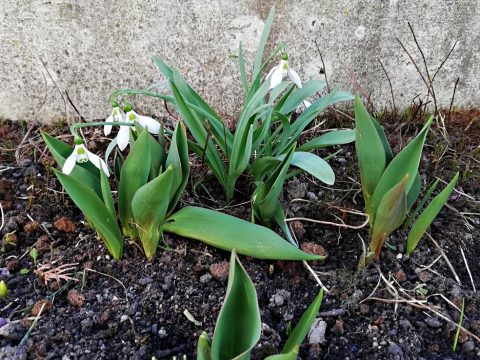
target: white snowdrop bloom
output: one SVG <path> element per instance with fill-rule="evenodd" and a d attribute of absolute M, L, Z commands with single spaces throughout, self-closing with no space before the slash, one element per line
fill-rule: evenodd
<path fill-rule="evenodd" d="M 75 146 L 73 151 L 71 155 L 67 158 L 63 166 L 62 171 L 65 174 L 70 174 L 77 163 L 83 163 L 89 161 L 98 168 L 103 170 L 108 177 L 110 175 L 109 171 L 105 161 L 98 156 L 89 151 L 85 146 L 80 138 L 76 138 L 74 141 Z"/>
<path fill-rule="evenodd" d="M 113 106 L 112 112 L 109 117 L 104 121 L 108 122 L 120 122 L 124 121 L 125 115 L 118 105 L 119 104 L 115 101 L 112 102 L 112 108 Z M 110 135 L 112 129 L 112 125 L 104 125 L 104 133 L 106 136 Z"/>
<path fill-rule="evenodd" d="M 298 88 L 302 88 L 302 83 L 300 77 L 297 72 L 288 65 L 288 57 L 285 53 L 281 58 L 279 65 L 274 66 L 267 75 L 266 79 L 270 79 L 270 90 L 282 82 L 284 78 L 288 76 L 288 77 Z"/>

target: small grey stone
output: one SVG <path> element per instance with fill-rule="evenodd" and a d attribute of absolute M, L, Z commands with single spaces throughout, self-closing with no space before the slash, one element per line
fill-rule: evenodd
<path fill-rule="evenodd" d="M 150 278 L 148 277 L 144 277 L 140 279 L 139 282 L 140 285 L 144 286 L 148 284 L 153 282 L 154 281 Z"/>
<path fill-rule="evenodd" d="M 161 338 L 165 338 L 167 336 L 167 332 L 165 328 L 163 327 L 162 326 L 158 332 L 158 336 Z"/>
<path fill-rule="evenodd" d="M 5 346 L 1 348 L 0 349 L 0 359 L 19 360 L 26 360 L 27 358 L 27 352 L 24 346 L 20 347 Z"/>
<path fill-rule="evenodd" d="M 403 352 L 401 348 L 395 343 L 394 342 L 390 342 L 388 349 L 389 353 L 393 356 L 398 356 L 401 358 L 403 358 Z"/>
<path fill-rule="evenodd" d="M 283 296 L 282 296 L 278 294 L 274 295 L 274 301 L 275 305 L 279 307 L 284 305 L 284 300 Z"/>
<path fill-rule="evenodd" d="M 471 340 L 470 340 L 466 342 L 465 342 L 462 347 L 462 352 L 469 352 L 473 351 L 475 347 L 475 343 Z"/>
<path fill-rule="evenodd" d="M 203 283 L 208 283 L 212 278 L 212 276 L 208 273 L 205 274 L 200 277 L 200 282 Z"/>
<path fill-rule="evenodd" d="M 313 345 L 318 344 L 323 344 L 325 341 L 325 334 L 327 326 L 326 322 L 319 318 L 314 320 L 314 322 L 308 333 L 308 339 L 309 343 Z"/>
<path fill-rule="evenodd" d="M 25 331 L 24 327 L 17 323 L 8 323 L 8 324 L 0 328 L 0 337 L 2 337 L 6 339 L 14 341 L 18 341 L 21 340 L 25 332 Z"/>
<path fill-rule="evenodd" d="M 428 318 L 426 321 L 426 323 L 429 327 L 434 328 L 440 328 L 442 325 L 440 321 L 438 319 L 434 318 Z"/>
<path fill-rule="evenodd" d="M 151 327 L 151 333 L 156 334 L 158 333 L 158 324 L 154 323 L 156 324 L 152 324 Z"/>
<path fill-rule="evenodd" d="M 399 321 L 400 326 L 401 326 L 405 329 L 411 328 L 412 326 L 409 320 L 405 319 L 403 319 Z"/>

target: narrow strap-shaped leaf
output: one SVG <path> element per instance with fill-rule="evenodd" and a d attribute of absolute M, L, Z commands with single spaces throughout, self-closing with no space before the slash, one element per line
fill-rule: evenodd
<path fill-rule="evenodd" d="M 162 231 L 162 226 L 165 220 L 169 204 L 169 195 L 171 191 L 174 173 L 173 165 L 170 165 L 167 170 L 151 181 L 139 188 L 133 197 L 131 205 L 135 222 L 138 227 L 138 231 L 147 259 L 151 260 L 155 254 Z"/>
<path fill-rule="evenodd" d="M 205 150 L 205 154 L 203 154 L 205 161 L 209 164 L 212 171 L 225 189 L 226 183 L 225 168 L 217 149 L 216 149 L 203 125 L 200 121 L 190 110 L 186 104 L 181 94 L 173 82 L 169 82 L 177 105 L 177 109 L 183 118 L 190 132 L 200 147 Z"/>
<path fill-rule="evenodd" d="M 212 359 L 249 359 L 251 351 L 260 338 L 261 330 L 261 325 L 260 310 L 258 304 L 256 291 L 254 285 L 237 257 L 235 250 L 233 250 L 231 256 L 230 263 L 228 284 L 224 302 L 219 314 L 215 328 L 211 349 Z"/>
<path fill-rule="evenodd" d="M 403 230 L 405 230 L 410 226 L 417 216 L 418 214 L 425 205 L 432 195 L 438 185 L 440 180 L 436 179 L 427 191 L 427 192 L 422 199 L 418 204 L 414 210 L 408 217 L 408 219 L 404 222 L 403 226 Z"/>
<path fill-rule="evenodd" d="M 298 167 L 314 176 L 316 178 L 326 184 L 330 185 L 334 184 L 335 180 L 335 175 L 331 167 L 325 160 L 318 156 L 312 153 L 306 152 L 298 152 L 298 151 L 293 154 L 291 165 Z"/>
<path fill-rule="evenodd" d="M 323 298 L 323 289 L 321 289 L 319 293 L 316 297 L 312 303 L 303 314 L 301 318 L 289 337 L 282 351 L 282 354 L 286 354 L 299 347 L 305 338 L 317 315 Z"/>
<path fill-rule="evenodd" d="M 377 209 L 376 217 L 375 219 L 371 236 L 370 251 L 375 253 L 375 259 L 378 260 L 380 256 L 381 249 L 385 240 L 389 234 L 399 227 L 405 219 L 407 210 L 406 191 L 409 175 L 407 174 L 400 182 L 384 194 Z"/>
<path fill-rule="evenodd" d="M 321 260 L 326 257 L 305 253 L 292 245 L 268 228 L 254 224 L 226 214 L 207 209 L 189 206 L 184 208 L 173 214 L 167 219 L 164 225 L 164 231 L 172 233 L 189 238 L 198 240 L 215 247 L 225 250 L 230 251 L 234 249 L 240 254 L 262 259 L 291 260 Z"/>
<path fill-rule="evenodd" d="M 245 93 L 247 95 L 249 91 L 249 88 L 247 76 L 245 66 L 245 62 L 243 52 L 242 44 L 243 43 L 239 42 L 238 57 L 238 61 L 240 72 L 240 76 Z"/>
<path fill-rule="evenodd" d="M 111 216 L 116 219 L 117 217 L 113 198 L 110 185 L 108 178 L 102 169 L 99 169 L 100 175 L 100 179 L 102 195 L 103 201 Z"/>
<path fill-rule="evenodd" d="M 382 176 L 386 166 L 386 157 L 382 141 L 371 118 L 359 97 L 355 97 L 355 113 L 356 127 L 355 144 L 360 172 L 361 182 L 364 194 L 367 213 L 373 218 L 376 208 L 371 209 L 370 200 L 374 192 L 376 187 Z"/>
<path fill-rule="evenodd" d="M 408 193 L 414 182 L 416 173 L 417 173 L 425 140 L 432 122 L 432 118 L 430 118 L 417 136 L 395 156 L 385 170 L 375 189 L 374 193 L 371 200 L 371 205 L 374 212 L 375 213 L 378 206 L 385 193 L 402 180 L 407 174 L 409 178 L 406 187 L 406 193 Z"/>
<path fill-rule="evenodd" d="M 208 334 L 204 331 L 203 331 L 200 336 L 197 343 L 197 360 L 212 360 L 211 349 L 211 340 Z"/>
<path fill-rule="evenodd" d="M 271 29 L 275 14 L 275 8 L 276 7 L 272 6 L 264 26 L 260 40 L 255 60 L 253 71 L 253 78 L 256 78 L 260 74 L 261 70 L 263 55 L 265 46 L 268 39 L 269 35 Z"/>
<path fill-rule="evenodd" d="M 424 234 L 435 218 L 443 207 L 447 201 L 453 190 L 459 177 L 459 173 L 457 173 L 447 186 L 436 196 L 420 215 L 409 233 L 407 240 L 407 252 L 412 253 L 418 244 Z"/>
<path fill-rule="evenodd" d="M 171 213 L 184 192 L 186 184 L 188 180 L 190 171 L 189 162 L 187 139 L 185 131 L 181 124 L 182 123 L 177 123 L 174 132 L 172 136 L 172 140 L 166 162 L 166 167 L 173 165 L 174 169 L 173 185 L 172 186 L 167 214 Z"/>
<path fill-rule="evenodd" d="M 312 96 L 323 89 L 326 85 L 324 81 L 316 80 L 311 80 L 302 84 L 302 88 L 298 88 L 292 92 L 283 105 L 280 110 L 283 114 L 288 114 L 296 110 L 303 102 L 303 101 Z"/>
<path fill-rule="evenodd" d="M 297 148 L 297 151 L 303 151 L 307 152 L 316 149 L 323 148 L 336 145 L 341 145 L 353 142 L 355 141 L 355 129 L 340 129 L 330 131 L 318 137 L 313 139 L 302 145 Z"/>
<path fill-rule="evenodd" d="M 239 141 L 235 143 L 232 149 L 232 156 L 230 160 L 228 176 L 227 181 L 227 198 L 228 200 L 232 199 L 235 187 L 236 182 L 238 178 L 245 170 L 250 162 L 250 158 L 252 154 L 253 138 L 253 126 L 251 125 L 249 129 L 248 133 L 246 133 L 244 139 L 239 139 Z"/>
<path fill-rule="evenodd" d="M 133 218 L 131 203 L 136 191 L 141 187 L 147 183 L 150 172 L 150 161 L 151 157 L 150 146 L 151 145 L 148 132 L 145 128 L 139 136 L 135 144 L 131 150 L 124 163 L 121 170 L 120 179 L 118 190 L 118 206 L 120 219 L 127 236 L 136 237 L 136 230 L 130 225 Z"/>
<path fill-rule="evenodd" d="M 97 195 L 89 186 L 71 175 L 66 175 L 54 169 L 53 171 L 73 201 L 89 220 L 97 230 L 111 255 L 117 260 L 122 257 L 123 249 L 123 239 L 117 223 L 116 218 L 112 217 L 110 212 L 102 201 Z"/>

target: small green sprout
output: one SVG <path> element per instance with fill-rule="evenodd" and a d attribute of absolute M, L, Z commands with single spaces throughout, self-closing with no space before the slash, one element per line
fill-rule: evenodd
<path fill-rule="evenodd" d="M 37 264 L 37 258 L 39 254 L 37 249 L 34 247 L 30 250 L 29 255 L 32 258 L 35 268 Z"/>
<path fill-rule="evenodd" d="M 0 297 L 1 299 L 5 299 L 7 297 L 8 293 L 8 289 L 6 284 L 3 280 L 1 281 L 0 282 Z"/>

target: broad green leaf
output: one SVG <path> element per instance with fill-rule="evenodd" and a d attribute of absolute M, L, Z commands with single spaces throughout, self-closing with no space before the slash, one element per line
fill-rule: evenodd
<path fill-rule="evenodd" d="M 260 40 L 255 60 L 253 71 L 253 77 L 254 79 L 260 74 L 261 70 L 263 55 L 265 46 L 268 39 L 269 35 L 271 29 L 275 14 L 275 8 L 273 5 L 266 20 L 264 27 Z"/>
<path fill-rule="evenodd" d="M 371 205 L 375 214 L 378 206 L 385 193 L 397 184 L 408 174 L 408 182 L 406 186 L 406 193 L 408 193 L 414 182 L 416 174 L 418 170 L 424 143 L 433 118 L 430 118 L 417 136 L 404 148 L 400 152 L 390 163 L 385 170 L 375 189 L 374 193 L 371 200 Z"/>
<path fill-rule="evenodd" d="M 111 255 L 117 260 L 122 257 L 123 249 L 123 239 L 117 223 L 117 219 L 113 217 L 103 202 L 89 186 L 71 175 L 66 175 L 54 169 L 53 171 L 75 204 L 84 214 L 95 227 Z"/>
<path fill-rule="evenodd" d="M 133 197 L 131 206 L 133 215 L 138 229 L 138 233 L 142 243 L 147 259 L 151 260 L 155 254 L 162 231 L 162 226 L 165 220 L 169 204 L 169 195 L 171 191 L 174 174 L 174 168 L 171 164 L 166 171 L 153 180 L 139 188 L 136 192 Z"/>
<path fill-rule="evenodd" d="M 298 147 L 297 151 L 302 151 L 307 152 L 316 149 L 328 147 L 330 146 L 346 144 L 355 141 L 355 129 L 342 129 L 330 131 L 325 134 L 318 137 Z"/>
<path fill-rule="evenodd" d="M 370 116 L 371 120 L 383 145 L 385 153 L 386 160 L 386 164 L 388 167 L 388 165 L 393 158 L 393 153 L 385 133 L 383 128 L 374 117 Z"/>
<path fill-rule="evenodd" d="M 73 177 L 80 180 L 89 186 L 101 198 L 101 191 L 98 173 L 98 169 L 90 162 L 80 163 L 82 164 L 77 163 L 70 174 Z M 55 138 L 44 132 L 41 133 L 41 134 L 49 150 L 60 168 L 62 168 L 66 159 L 73 152 L 73 148 L 67 144 Z"/>
<path fill-rule="evenodd" d="M 296 151 L 293 155 L 291 162 L 291 165 L 298 167 L 307 172 L 326 184 L 330 185 L 334 184 L 335 180 L 335 175 L 332 169 L 328 163 L 320 157 L 312 153 L 306 152 L 300 152 Z"/>
<path fill-rule="evenodd" d="M 298 356 L 299 350 L 299 348 L 298 347 L 294 347 L 290 352 L 286 353 L 278 354 L 269 356 L 264 360 L 296 360 Z"/>
<path fill-rule="evenodd" d="M 169 194 L 169 205 L 167 214 L 171 213 L 182 195 L 189 177 L 189 170 L 190 172 L 189 161 L 187 139 L 185 131 L 181 123 L 178 122 L 174 131 L 166 162 L 166 167 L 173 165 L 174 169 L 173 180 L 171 191 Z"/>
<path fill-rule="evenodd" d="M 212 360 L 211 351 L 211 340 L 208 334 L 204 331 L 200 336 L 197 343 L 197 360 Z"/>
<path fill-rule="evenodd" d="M 420 215 L 409 233 L 407 240 L 407 252 L 412 253 L 418 244 L 424 234 L 433 221 L 447 201 L 453 190 L 459 177 L 459 173 L 457 173 L 447 186 L 436 196 Z"/>
<path fill-rule="evenodd" d="M 416 202 L 421 191 L 421 180 L 420 173 L 417 171 L 414 182 L 413 183 L 410 189 L 407 194 L 407 211 L 408 213 L 415 202 Z"/>
<path fill-rule="evenodd" d="M 323 298 L 323 289 L 321 289 L 319 293 L 315 299 L 312 303 L 303 314 L 301 318 L 289 337 L 282 351 L 283 354 L 286 354 L 299 347 L 305 338 L 317 315 Z"/>
<path fill-rule="evenodd" d="M 399 183 L 386 192 L 382 198 L 378 207 L 372 231 L 370 247 L 370 251 L 375 253 L 375 259 L 378 260 L 380 255 L 381 249 L 385 240 L 389 234 L 399 227 L 405 219 L 407 211 L 406 188 L 409 178 L 408 173 Z"/>
<path fill-rule="evenodd" d="M 111 216 L 116 219 L 117 217 L 113 198 L 110 185 L 108 178 L 102 169 L 99 169 L 100 175 L 100 179 L 101 187 L 103 202 L 108 210 Z"/>
<path fill-rule="evenodd" d="M 235 249 L 240 254 L 262 259 L 291 260 L 322 260 L 326 257 L 305 253 L 289 243 L 274 232 L 268 228 L 251 223 L 232 216 L 215 211 L 207 209 L 195 207 L 185 207 L 169 217 L 164 225 L 164 231 L 172 233 L 189 238 L 196 239 L 214 247 L 229 251 Z"/>
<path fill-rule="evenodd" d="M 150 172 L 151 156 L 150 147 L 151 143 L 149 138 L 150 136 L 146 128 L 139 136 L 135 144 L 131 150 L 122 167 L 120 177 L 118 192 L 118 202 L 119 216 L 126 236 L 133 238 L 137 237 L 137 232 L 132 223 L 133 217 L 131 206 L 132 200 L 138 189 L 147 183 Z"/>
<path fill-rule="evenodd" d="M 375 189 L 383 174 L 386 166 L 386 157 L 382 141 L 378 134 L 374 124 L 371 118 L 359 97 L 355 97 L 355 111 L 356 127 L 355 144 L 360 172 L 361 182 L 364 194 L 365 202 L 365 206 L 368 214 L 372 217 L 376 210 L 374 207 L 371 207 L 371 197 L 373 196 Z"/>
<path fill-rule="evenodd" d="M 239 260 L 233 249 L 230 262 L 229 277 L 224 303 L 220 311 L 215 328 L 211 349 L 212 359 L 249 359 L 251 351 L 260 338 L 261 330 L 261 321 L 260 314 L 255 287 Z"/>
<path fill-rule="evenodd" d="M 312 96 L 323 89 L 326 85 L 324 81 L 316 80 L 312 80 L 306 82 L 302 84 L 302 88 L 298 88 L 291 93 L 284 103 L 280 110 L 280 112 L 284 114 L 288 114 L 297 109 L 301 105 L 303 101 Z"/>
<path fill-rule="evenodd" d="M 150 165 L 150 171 L 149 178 L 150 180 L 156 178 L 159 174 L 160 170 L 165 162 L 166 155 L 165 150 L 162 146 L 153 136 L 149 136 L 150 146 L 149 144 L 151 164 Z M 163 131 L 163 124 L 161 124 L 161 128 L 160 133 L 164 132 Z"/>

